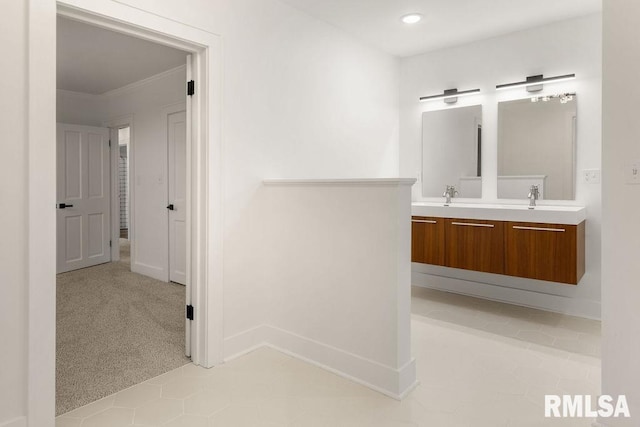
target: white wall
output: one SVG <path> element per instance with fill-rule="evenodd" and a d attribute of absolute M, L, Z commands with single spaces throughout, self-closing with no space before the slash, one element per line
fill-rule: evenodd
<path fill-rule="evenodd" d="M 269 311 L 261 327 L 227 338 L 224 349 L 229 357 L 264 342 L 330 368 L 395 397 L 404 394 L 415 383 L 415 367 L 410 350 L 410 182 L 349 182 L 269 183 L 258 191 L 260 218 L 254 218 L 261 226 L 245 259 L 246 268 L 254 270 L 261 276 L 260 282 L 270 290 L 259 303 Z"/>
<path fill-rule="evenodd" d="M 105 113 L 104 103 L 101 96 L 63 90 L 57 90 L 56 111 L 56 119 L 58 123 L 75 124 L 89 126 L 102 126 L 104 121 Z"/>
<path fill-rule="evenodd" d="M 168 262 L 168 212 L 166 208 L 168 202 L 168 150 L 166 136 L 167 122 L 165 108 L 170 105 L 186 102 L 186 68 L 180 68 L 169 73 L 165 73 L 158 79 L 146 80 L 143 84 L 111 92 L 103 96 L 104 106 L 103 121 L 110 121 L 123 116 L 133 115 L 133 142 L 130 147 L 131 159 L 131 181 L 134 190 L 132 207 L 133 217 L 132 271 L 147 275 L 165 281 L 169 281 Z"/>
<path fill-rule="evenodd" d="M 407 330 L 409 310 L 410 191 L 408 187 L 348 185 L 269 185 L 265 188 L 268 205 L 265 240 L 256 244 L 272 246 L 260 248 L 277 277 L 270 277 L 271 302 L 274 306 L 268 321 L 274 326 L 333 346 L 389 366 L 399 367 L 410 359 L 405 348 L 402 360 L 398 360 L 397 342 L 398 290 L 401 286 L 406 302 Z M 398 284 L 398 275 L 403 275 L 407 283 Z M 397 261 L 405 258 L 405 266 Z"/>
<path fill-rule="evenodd" d="M 608 426 L 637 426 L 640 418 L 640 312 L 638 305 L 640 298 L 638 250 L 638 237 L 640 233 L 640 224 L 637 213 L 640 209 L 640 185 L 625 185 L 625 164 L 640 159 L 640 123 L 637 104 L 640 97 L 640 85 L 637 78 L 640 73 L 639 48 L 637 42 L 640 38 L 640 3 L 633 1 L 604 1 L 603 116 L 603 282 L 602 290 L 603 312 L 603 348 L 602 365 L 604 394 L 626 394 L 630 407 L 632 418 L 602 420 Z"/>
<path fill-rule="evenodd" d="M 401 64 L 400 173 L 404 176 L 416 176 L 420 170 L 421 115 L 423 111 L 450 108 L 440 102 L 418 103 L 418 97 L 441 92 L 445 89 L 457 87 L 461 90 L 481 88 L 481 95 L 460 98 L 457 106 L 483 104 L 483 201 L 492 202 L 497 200 L 497 102 L 525 98 L 528 94 L 522 89 L 495 92 L 495 85 L 523 80 L 527 75 L 544 74 L 548 76 L 576 73 L 577 80 L 546 86 L 542 94 L 551 94 L 561 92 L 577 92 L 578 128 L 577 169 L 600 169 L 601 158 L 601 15 L 593 15 L 486 40 L 403 59 Z M 575 204 L 587 206 L 586 253 L 586 274 L 578 286 L 569 286 L 449 269 L 434 269 L 428 266 L 414 265 L 414 284 L 429 286 L 487 297 L 595 318 L 600 317 L 600 246 L 601 192 L 600 185 L 586 184 L 578 179 Z M 427 272 L 448 275 L 456 280 L 422 274 Z M 420 199 L 419 185 L 414 187 L 414 200 Z"/>
<path fill-rule="evenodd" d="M 6 54 L 1 56 L 2 77 L 0 81 L 0 113 L 5 130 L 5 135 L 0 146 L 0 157 L 5 161 L 0 171 L 1 195 L 3 202 L 0 216 L 3 226 L 3 237 L 0 244 L 0 339 L 1 346 L 0 355 L 0 423 L 26 415 L 27 303 L 27 233 L 28 203 L 27 169 L 26 130 L 27 92 L 26 53 L 26 4 L 22 2 L 9 2 L 3 5 L 3 12 L 0 17 L 0 39 L 12 43 L 4 43 L 3 48 Z"/>

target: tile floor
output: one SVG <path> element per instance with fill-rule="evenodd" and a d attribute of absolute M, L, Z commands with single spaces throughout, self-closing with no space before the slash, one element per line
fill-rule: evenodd
<path fill-rule="evenodd" d="M 414 289 L 412 327 L 413 353 L 417 360 L 419 385 L 402 403 L 272 349 L 264 348 L 210 370 L 188 365 L 58 417 L 56 427 L 185 426 L 191 427 L 248 426 L 373 426 L 484 427 L 591 426 L 591 419 L 544 419 L 543 414 L 543 394 L 598 394 L 600 385 L 599 322 L 580 319 L 422 289 Z"/>
<path fill-rule="evenodd" d="M 465 296 L 422 288 L 414 287 L 412 291 L 412 314 L 419 316 L 498 335 L 587 356 L 600 358 L 601 322 L 575 317 Z"/>

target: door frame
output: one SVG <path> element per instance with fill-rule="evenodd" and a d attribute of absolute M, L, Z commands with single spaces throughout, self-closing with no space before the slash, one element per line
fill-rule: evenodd
<path fill-rule="evenodd" d="M 192 141 L 194 148 L 188 162 L 193 168 L 193 196 L 189 203 L 193 206 L 191 271 L 195 316 L 193 326 L 192 360 L 198 365 L 210 367 L 223 362 L 223 217 L 222 76 L 222 45 L 220 35 L 112 0 L 59 0 L 27 0 L 27 64 L 28 72 L 27 101 L 28 202 L 27 347 L 27 413 L 29 426 L 53 427 L 55 423 L 55 343 L 56 289 L 55 268 L 56 240 L 55 199 L 56 166 L 55 161 L 56 93 L 56 18 L 58 14 L 66 17 L 190 52 L 193 58 L 193 71 L 196 83 L 196 93 L 189 101 L 192 107 Z"/>

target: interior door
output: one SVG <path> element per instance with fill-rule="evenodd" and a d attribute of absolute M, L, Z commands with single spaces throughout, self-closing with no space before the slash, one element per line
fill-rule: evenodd
<path fill-rule="evenodd" d="M 104 263 L 111 261 L 110 244 L 110 183 L 109 130 L 104 128 L 62 124 L 58 124 L 57 131 L 57 272 L 61 273 Z"/>
<path fill-rule="evenodd" d="M 185 285 L 187 284 L 186 273 L 187 230 L 186 225 L 187 211 L 186 188 L 186 141 L 187 137 L 186 120 L 186 111 L 168 114 L 168 160 L 169 192 L 168 203 L 169 217 L 169 275 L 170 281 Z"/>

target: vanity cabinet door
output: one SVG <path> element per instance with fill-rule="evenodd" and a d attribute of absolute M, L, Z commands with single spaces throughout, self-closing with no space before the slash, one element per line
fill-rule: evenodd
<path fill-rule="evenodd" d="M 411 262 L 439 265 L 444 265 L 444 249 L 445 245 L 444 218 L 424 217 L 412 217 L 412 241 Z"/>
<path fill-rule="evenodd" d="M 499 221 L 474 220 L 462 219 L 446 219 L 445 231 L 447 236 L 445 262 L 447 267 L 458 268 L 500 274 L 504 274 L 504 223 Z"/>
<path fill-rule="evenodd" d="M 584 248 L 585 236 L 584 222 L 578 225 L 565 225 L 532 223 L 506 222 L 505 243 L 506 273 L 508 275 L 562 283 L 571 284 L 577 284 L 583 275 L 585 270 Z"/>

